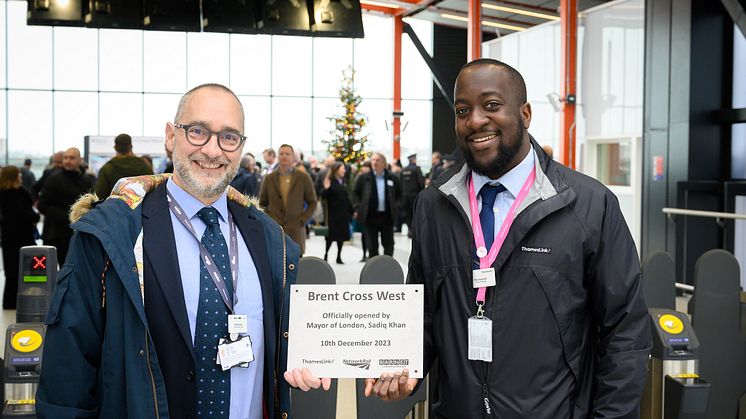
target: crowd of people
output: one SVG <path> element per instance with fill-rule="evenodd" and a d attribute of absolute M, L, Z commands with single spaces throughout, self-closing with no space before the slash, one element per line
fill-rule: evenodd
<path fill-rule="evenodd" d="M 313 231 L 326 237 L 325 261 L 333 243 L 337 243 L 337 264 L 343 264 L 342 248 L 355 232 L 361 233 L 362 251 L 361 262 L 379 254 L 379 239 L 385 255 L 393 255 L 394 232 L 401 232 L 404 224 L 408 225 L 411 238 L 411 221 L 414 199 L 430 180 L 434 180 L 456 160 L 451 156 L 433 152 L 431 172 L 426 177 L 416 162 L 416 155 L 409 155 L 409 164 L 403 168 L 399 160 L 389 165 L 383 153 L 375 153 L 359 166 L 346 164 L 331 156 L 319 162 L 313 155 L 307 159 L 291 145 L 283 144 L 276 151 L 270 147 L 262 151 L 262 165 L 250 151 L 242 155 L 237 173 L 229 184 L 244 195 L 257 198 L 261 208 L 277 222 L 305 253 L 305 240 Z M 59 263 L 64 262 L 73 232 L 69 225 L 70 208 L 80 196 L 93 191 L 100 200 L 107 199 L 118 180 L 126 177 L 154 174 L 153 161 L 149 155 L 135 155 L 130 134 L 119 134 L 114 140 L 115 155 L 96 172 L 92 170 L 75 147 L 54 153 L 38 179 L 31 169 L 32 159 L 26 159 L 22 168 L 10 165 L 3 168 L 3 181 L 0 187 L 0 234 L 3 238 L 3 258 L 6 279 L 3 307 L 14 310 L 16 303 L 18 268 L 18 255 L 21 247 L 36 244 L 39 238 L 45 245 L 56 246 Z M 163 171 L 173 173 L 173 164 L 169 157 Z M 42 215 L 42 232 L 36 229 Z"/>

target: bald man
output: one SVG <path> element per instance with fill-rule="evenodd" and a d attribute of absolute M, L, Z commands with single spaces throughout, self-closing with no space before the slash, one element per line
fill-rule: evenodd
<path fill-rule="evenodd" d="M 56 246 L 58 260 L 61 266 L 66 257 L 70 239 L 73 233 L 69 226 L 68 214 L 73 203 L 82 195 L 92 191 L 95 180 L 81 169 L 82 161 L 80 150 L 73 147 L 63 152 L 62 161 L 63 170 L 52 175 L 45 183 L 40 192 L 38 208 L 41 213 L 45 215 L 45 231 L 44 244 Z"/>

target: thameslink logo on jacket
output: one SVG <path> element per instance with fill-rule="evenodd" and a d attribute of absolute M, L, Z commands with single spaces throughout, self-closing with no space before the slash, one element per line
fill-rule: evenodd
<path fill-rule="evenodd" d="M 551 253 L 552 248 L 544 247 L 533 247 L 521 246 L 521 251 L 525 252 L 538 253 L 547 254 Z"/>

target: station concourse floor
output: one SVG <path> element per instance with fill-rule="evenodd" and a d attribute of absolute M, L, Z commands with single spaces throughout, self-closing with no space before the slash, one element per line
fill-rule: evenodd
<path fill-rule="evenodd" d="M 342 250 L 342 259 L 344 264 L 340 265 L 335 263 L 337 252 L 336 242 L 332 244 L 328 259 L 335 273 L 338 284 L 357 284 L 364 263 L 359 262 L 362 256 L 361 237 L 357 232 L 352 241 L 346 242 Z M 339 379 L 338 387 L 337 419 L 347 419 L 356 417 L 355 379 Z M 395 233 L 395 244 L 394 257 L 401 265 L 406 278 L 408 260 L 412 242 L 406 236 L 406 226 L 405 233 Z M 314 256 L 323 258 L 325 246 L 324 238 L 314 236 L 312 232 L 310 237 L 306 242 L 306 251 L 305 256 Z M 0 310 L 0 320 L 3 348 L 5 343 L 6 331 L 9 325 L 15 323 L 15 310 Z M 0 293 L 4 288 L 5 277 L 2 269 L 2 258 L 0 258 Z"/>

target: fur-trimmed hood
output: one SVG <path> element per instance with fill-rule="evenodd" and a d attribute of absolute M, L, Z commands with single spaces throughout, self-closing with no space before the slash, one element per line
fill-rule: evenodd
<path fill-rule="evenodd" d="M 148 193 L 154 190 L 158 186 L 170 178 L 172 174 L 158 174 L 124 178 L 120 179 L 113 189 L 111 195 L 106 199 L 118 199 L 123 201 L 132 209 L 137 208 Z M 80 197 L 72 206 L 69 215 L 70 224 L 76 223 L 87 213 L 97 205 L 102 202 L 95 193 L 88 193 Z M 259 210 L 258 198 L 254 196 L 247 196 L 242 194 L 231 186 L 228 186 L 227 193 L 227 198 L 245 207 L 255 206 Z"/>

